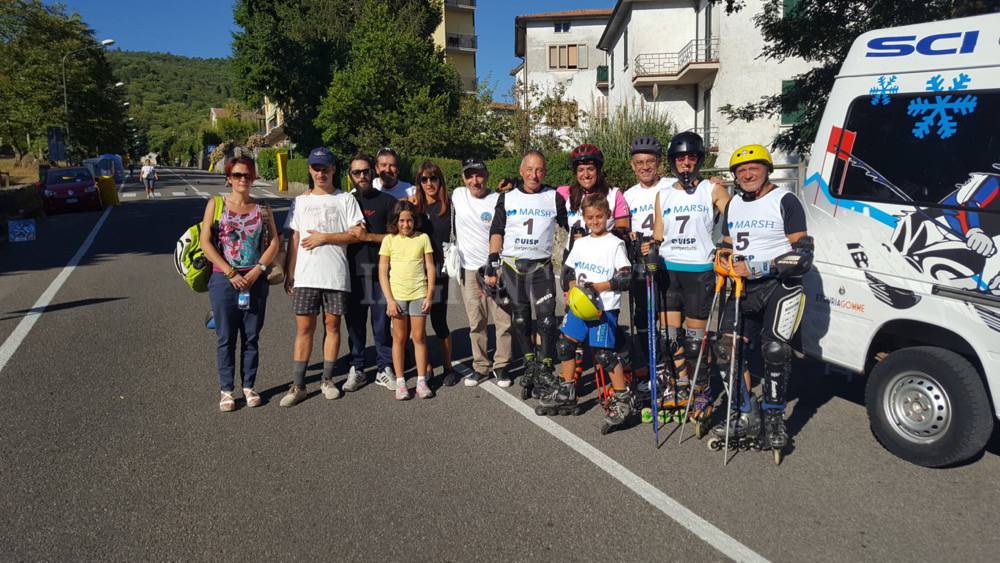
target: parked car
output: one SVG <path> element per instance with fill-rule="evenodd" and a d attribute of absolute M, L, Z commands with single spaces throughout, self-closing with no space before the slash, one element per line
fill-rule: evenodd
<path fill-rule="evenodd" d="M 802 192 L 810 233 L 816 240 L 815 270 L 805 279 L 808 299 L 801 337 L 805 353 L 868 377 L 865 400 L 872 432 L 888 451 L 915 464 L 932 467 L 955 465 L 980 454 L 993 434 L 1000 407 L 1000 149 L 996 126 L 1000 108 L 1000 13 L 868 32 L 857 38 L 833 86 L 818 131 Z"/>
<path fill-rule="evenodd" d="M 94 178 L 89 169 L 85 167 L 51 169 L 47 171 L 44 181 L 37 184 L 41 194 L 45 212 L 50 214 L 74 209 L 99 210 L 103 207 L 100 194 Z"/>

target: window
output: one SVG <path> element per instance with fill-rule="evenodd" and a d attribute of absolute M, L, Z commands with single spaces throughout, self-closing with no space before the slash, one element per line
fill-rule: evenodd
<path fill-rule="evenodd" d="M 844 128 L 830 138 L 828 152 L 838 155 L 831 173 L 830 190 L 834 197 L 909 205 L 918 204 L 931 210 L 922 212 L 914 220 L 925 219 L 937 222 L 941 230 L 962 233 L 973 225 L 979 225 L 991 236 L 995 236 L 1000 224 L 1000 164 L 1000 134 L 993 120 L 976 117 L 996 115 L 1000 112 L 1000 90 L 962 91 L 978 98 L 974 115 L 955 117 L 958 130 L 943 140 L 934 126 L 922 139 L 914 135 L 916 119 L 907 114 L 909 102 L 924 93 L 894 94 L 889 105 L 872 106 L 870 96 L 857 97 L 850 106 Z"/>
<path fill-rule="evenodd" d="M 783 110 L 781 114 L 781 125 L 793 125 L 799 122 L 801 119 L 803 112 L 802 108 L 796 108 L 791 110 Z M 782 94 L 787 93 L 794 85 L 794 80 L 784 80 L 782 83 Z"/>
<path fill-rule="evenodd" d="M 623 69 L 627 69 L 629 64 L 628 45 L 628 29 L 625 29 L 623 37 Z"/>
<path fill-rule="evenodd" d="M 550 69 L 583 69 L 588 68 L 589 62 L 589 54 L 586 45 L 573 45 L 555 45 L 549 46 L 548 65 Z"/>
<path fill-rule="evenodd" d="M 554 33 L 564 33 L 569 32 L 570 28 L 570 21 L 563 21 L 559 22 L 554 22 Z"/>

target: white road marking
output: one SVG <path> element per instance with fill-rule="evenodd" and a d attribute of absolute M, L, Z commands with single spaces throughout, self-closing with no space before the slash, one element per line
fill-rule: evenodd
<path fill-rule="evenodd" d="M 138 197 L 136 192 L 129 192 L 127 193 L 121 193 L 120 196 L 122 198 L 129 199 Z"/>
<path fill-rule="evenodd" d="M 172 194 L 174 196 L 184 196 L 187 194 L 184 192 L 173 191 Z"/>
<path fill-rule="evenodd" d="M 98 220 L 76 253 L 24 316 L 0 347 L 0 373 L 2 371 L 30 332 L 34 325 L 90 248 L 114 206 L 107 206 Z M 119 192 L 124 188 L 124 183 L 118 187 Z M 126 196 L 131 194 L 121 194 Z"/>
<path fill-rule="evenodd" d="M 189 182 L 182 176 L 171 170 L 165 170 L 175 176 L 176 176 L 189 186 L 195 193 L 201 197 L 206 199 L 210 197 L 210 194 L 207 193 L 200 190 Z"/>
<path fill-rule="evenodd" d="M 490 382 L 479 386 L 484 390 L 581 455 L 612 477 L 620 482 L 663 513 L 724 555 L 736 561 L 746 561 L 767 562 L 768 560 L 699 516 L 666 494 L 584 440 L 548 418 L 536 415 L 533 410 L 524 403 Z"/>

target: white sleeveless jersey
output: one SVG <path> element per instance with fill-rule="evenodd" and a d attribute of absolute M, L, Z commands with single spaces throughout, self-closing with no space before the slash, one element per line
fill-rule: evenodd
<path fill-rule="evenodd" d="M 664 225 L 664 240 L 659 251 L 669 269 L 683 271 L 708 271 L 712 266 L 714 214 L 713 197 L 713 184 L 707 180 L 702 180 L 692 194 L 688 194 L 685 190 L 674 187 L 661 191 L 659 196 Z"/>
<path fill-rule="evenodd" d="M 489 233 L 499 193 L 490 193 L 481 198 L 474 197 L 468 188 L 463 186 L 455 189 L 452 193 L 452 203 L 455 214 L 455 238 L 462 261 L 462 269 L 475 270 L 485 265 L 488 259 L 489 243 Z"/>
<path fill-rule="evenodd" d="M 566 259 L 566 265 L 574 269 L 577 283 L 592 282 L 596 283 L 610 281 L 616 272 L 623 268 L 631 266 L 626 250 L 624 242 L 616 236 L 608 233 L 598 237 L 588 236 L 580 238 L 575 244 Z M 609 290 L 600 293 L 604 311 L 619 310 L 621 305 L 621 292 Z"/>
<path fill-rule="evenodd" d="M 623 193 L 629 207 L 631 218 L 631 231 L 649 236 L 652 236 L 654 219 L 656 197 L 658 193 L 671 187 L 677 180 L 673 178 L 662 177 L 656 186 L 647 189 L 638 183 Z"/>
<path fill-rule="evenodd" d="M 567 198 L 565 204 L 567 215 L 567 221 L 570 228 L 567 238 L 566 247 L 569 250 L 572 239 L 572 228 L 577 227 L 585 229 L 589 235 L 589 230 L 585 224 L 582 211 L 582 207 L 574 213 L 571 209 L 571 204 L 569 198 Z M 619 188 L 611 187 L 607 196 L 608 205 L 611 210 L 611 217 L 608 218 L 606 228 L 610 231 L 614 226 L 615 221 L 614 214 Z"/>
<path fill-rule="evenodd" d="M 769 261 L 792 250 L 785 231 L 785 223 L 781 207 L 782 200 L 786 194 L 791 194 L 785 187 L 775 187 L 762 198 L 748 202 L 737 196 L 730 200 L 726 216 L 728 234 L 732 239 L 734 253 L 744 256 L 749 261 Z"/>
<path fill-rule="evenodd" d="M 556 190 L 548 187 L 537 193 L 529 194 L 517 189 L 507 192 L 504 196 L 504 206 L 506 213 L 506 222 L 502 253 L 503 257 L 527 259 L 548 259 L 552 257 L 554 229 L 557 221 Z"/>

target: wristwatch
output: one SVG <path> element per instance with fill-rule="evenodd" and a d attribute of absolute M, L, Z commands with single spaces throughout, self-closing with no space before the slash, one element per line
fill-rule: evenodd
<path fill-rule="evenodd" d="M 262 273 L 266 273 L 268 269 L 268 266 L 262 263 L 257 263 L 257 266 L 261 268 Z"/>

